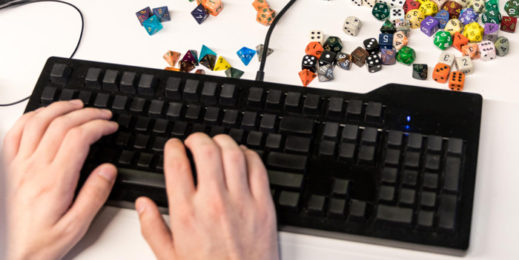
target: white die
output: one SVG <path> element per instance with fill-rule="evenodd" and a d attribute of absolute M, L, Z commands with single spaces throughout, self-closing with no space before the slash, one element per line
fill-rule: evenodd
<path fill-rule="evenodd" d="M 486 40 L 479 43 L 478 45 L 481 57 L 482 60 L 487 61 L 494 60 L 496 57 L 496 51 L 494 43 L 491 41 Z"/>
<path fill-rule="evenodd" d="M 363 4 L 363 0 L 352 0 L 352 3 L 357 6 L 362 6 Z"/>
<path fill-rule="evenodd" d="M 388 0 L 386 3 L 392 8 L 399 7 L 403 7 L 405 3 L 405 0 Z"/>
<path fill-rule="evenodd" d="M 380 1 L 377 0 L 363 0 L 364 2 L 363 6 L 364 5 L 365 6 L 369 6 L 367 7 L 373 8 L 376 3 Z"/>
<path fill-rule="evenodd" d="M 442 52 L 438 61 L 440 62 L 438 63 L 443 63 L 449 66 L 453 66 L 452 65 L 455 59 L 455 55 L 451 53 L 447 52 Z"/>
<path fill-rule="evenodd" d="M 456 60 L 456 65 L 458 70 L 466 74 L 473 72 L 474 68 L 471 58 L 467 56 L 463 56 L 461 57 L 457 57 Z"/>
<path fill-rule="evenodd" d="M 361 27 L 361 22 L 359 18 L 352 16 L 346 18 L 343 28 L 344 32 L 352 36 L 356 36 L 358 33 Z"/>
<path fill-rule="evenodd" d="M 403 21 L 405 18 L 405 12 L 403 8 L 401 7 L 394 7 L 396 8 L 391 8 L 390 13 L 390 21 L 393 22 L 394 25 L 396 23 L 393 21 L 398 21 L 396 20 Z"/>
<path fill-rule="evenodd" d="M 324 39 L 322 31 L 316 30 L 314 30 L 310 32 L 309 38 L 310 42 L 316 41 L 322 44 Z"/>

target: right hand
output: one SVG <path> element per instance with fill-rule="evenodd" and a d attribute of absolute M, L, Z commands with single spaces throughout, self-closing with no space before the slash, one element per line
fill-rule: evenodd
<path fill-rule="evenodd" d="M 270 191 L 266 170 L 257 153 L 235 143 L 229 136 L 221 135 L 211 138 L 204 134 L 196 133 L 186 139 L 185 144 L 193 154 L 197 173 L 197 185 L 195 186 L 190 165 L 184 145 L 179 139 L 172 139 L 167 142 L 165 149 L 165 177 L 169 206 L 170 228 L 166 225 L 155 203 L 146 197 L 137 198 L 136 209 L 139 215 L 142 234 L 158 259 L 279 259 L 275 211 Z"/>

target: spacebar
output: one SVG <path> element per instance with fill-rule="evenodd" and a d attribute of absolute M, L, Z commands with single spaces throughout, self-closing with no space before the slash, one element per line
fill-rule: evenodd
<path fill-rule="evenodd" d="M 164 189 L 166 188 L 165 184 L 164 175 L 152 172 L 123 168 L 118 168 L 118 173 L 117 182 L 125 184 L 129 184 L 136 185 L 145 186 Z"/>

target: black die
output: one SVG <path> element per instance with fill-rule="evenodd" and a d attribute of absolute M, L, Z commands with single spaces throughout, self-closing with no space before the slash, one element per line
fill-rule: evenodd
<path fill-rule="evenodd" d="M 378 54 L 368 56 L 366 61 L 368 66 L 368 70 L 370 73 L 374 73 L 380 71 L 382 68 L 382 63 L 381 59 Z"/>
<path fill-rule="evenodd" d="M 366 50 L 372 55 L 377 54 L 380 48 L 378 43 L 376 39 L 374 38 L 371 38 L 367 39 L 363 42 Z"/>
<path fill-rule="evenodd" d="M 333 65 L 335 61 L 336 53 L 331 51 L 323 51 L 321 56 L 319 60 L 319 66 L 323 66 L 328 64 L 332 64 Z"/>
<path fill-rule="evenodd" d="M 306 55 L 303 57 L 302 64 L 302 69 L 307 69 L 313 72 L 317 71 L 316 70 L 317 58 L 314 56 L 310 55 Z"/>

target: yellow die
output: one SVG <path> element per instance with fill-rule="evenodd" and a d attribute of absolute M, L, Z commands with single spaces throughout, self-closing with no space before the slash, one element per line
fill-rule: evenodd
<path fill-rule="evenodd" d="M 425 17 L 423 13 L 418 9 L 413 9 L 408 12 L 405 17 L 405 20 L 408 21 L 411 27 L 411 28 L 415 29 L 420 27 L 421 22 L 423 21 Z"/>
<path fill-rule="evenodd" d="M 467 38 L 468 38 L 470 42 L 478 42 L 482 41 L 483 37 L 484 29 L 478 22 L 473 22 L 469 24 L 467 24 L 464 28 L 463 35 Z"/>
<path fill-rule="evenodd" d="M 456 32 L 461 32 L 463 28 L 462 25 L 461 21 L 457 19 L 450 19 L 447 23 L 444 29 L 445 31 L 450 33 L 452 37 Z"/>
<path fill-rule="evenodd" d="M 417 0 L 417 3 L 418 1 L 421 5 L 422 4 L 427 1 L 430 1 L 428 0 Z"/>
<path fill-rule="evenodd" d="M 438 11 L 438 5 L 432 1 L 426 0 L 428 1 L 424 1 L 420 6 L 419 9 L 423 14 L 425 16 L 434 16 Z"/>

